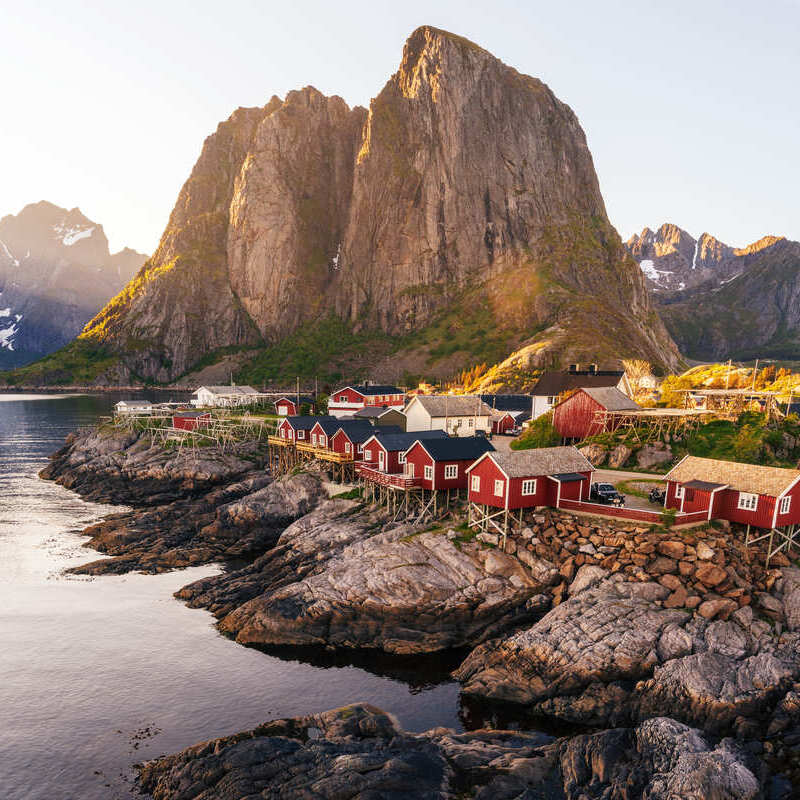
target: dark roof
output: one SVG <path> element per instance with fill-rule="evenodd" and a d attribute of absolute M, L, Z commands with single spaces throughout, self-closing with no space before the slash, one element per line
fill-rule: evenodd
<path fill-rule="evenodd" d="M 494 451 L 495 449 L 488 440 L 483 437 L 462 437 L 460 438 L 434 439 L 421 439 L 420 443 L 432 458 L 436 461 L 467 460 L 475 460 L 486 452 Z"/>
<path fill-rule="evenodd" d="M 353 416 L 357 418 L 368 418 L 370 419 L 377 418 L 388 412 L 403 413 L 399 408 L 383 405 L 381 406 L 367 406 L 355 412 Z"/>
<path fill-rule="evenodd" d="M 351 441 L 357 443 L 363 443 L 372 437 L 375 434 L 376 428 L 366 420 L 352 420 L 338 426 L 337 430 L 341 428 Z M 386 426 L 382 429 L 390 433 L 402 434 L 402 429 L 398 426 Z"/>
<path fill-rule="evenodd" d="M 417 440 L 445 439 L 449 438 L 446 432 L 442 430 L 432 430 L 412 432 L 395 432 L 391 429 L 395 426 L 385 426 L 381 428 L 370 428 L 373 434 L 387 451 L 405 451 Z"/>
<path fill-rule="evenodd" d="M 625 373 L 621 371 L 602 371 L 595 373 L 571 373 L 564 371 L 544 371 L 533 389 L 532 394 L 536 396 L 557 396 L 566 391 L 589 387 L 594 388 L 616 386 Z"/>
<path fill-rule="evenodd" d="M 176 411 L 172 416 L 179 418 L 189 418 L 206 417 L 210 417 L 210 412 L 192 411 Z"/>
<path fill-rule="evenodd" d="M 578 473 L 562 473 L 551 476 L 560 482 L 570 482 L 581 481 L 585 479 L 585 477 Z"/>
<path fill-rule="evenodd" d="M 353 419 L 342 419 L 335 417 L 330 417 L 326 418 L 319 418 L 318 421 L 322 429 L 328 437 L 333 436 L 342 427 L 349 436 L 359 430 L 363 429 L 370 432 L 374 430 L 369 420 L 361 419 L 357 420 Z"/>
<path fill-rule="evenodd" d="M 291 415 L 285 417 L 284 420 L 288 421 L 293 429 L 311 429 L 317 421 L 336 420 L 336 418 L 332 416 Z"/>
<path fill-rule="evenodd" d="M 704 491 L 710 491 L 717 489 L 723 488 L 726 484 L 717 483 L 699 480 L 691 480 L 682 484 L 685 488 L 696 489 Z"/>
<path fill-rule="evenodd" d="M 532 396 L 523 394 L 508 394 L 504 395 L 496 394 L 485 394 L 480 396 L 485 403 L 492 408 L 499 411 L 526 411 L 530 413 L 532 408 Z"/>
<path fill-rule="evenodd" d="M 291 401 L 292 403 L 296 403 L 297 399 L 296 395 L 284 395 L 276 400 L 275 403 L 285 400 Z M 313 404 L 314 400 L 313 396 L 307 395 L 300 395 L 300 404 L 307 403 Z"/>
<path fill-rule="evenodd" d="M 363 395 L 368 396 L 391 394 L 404 394 L 403 390 L 393 385 L 371 385 L 350 385 L 332 392 L 333 395 L 345 388 L 350 388 Z"/>

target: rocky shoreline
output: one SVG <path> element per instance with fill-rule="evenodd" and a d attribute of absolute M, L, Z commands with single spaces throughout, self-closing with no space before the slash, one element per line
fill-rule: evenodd
<path fill-rule="evenodd" d="M 669 797 L 691 787 L 687 776 L 705 791 L 695 797 L 792 797 L 792 784 L 800 788 L 800 570 L 788 562 L 765 571 L 761 553 L 745 548 L 739 530 L 719 529 L 668 532 L 544 511 L 506 543 L 465 530 L 456 519 L 433 526 L 390 525 L 381 510 L 335 494 L 324 473 L 309 471 L 271 480 L 254 445 L 222 454 L 209 447 L 199 456 L 160 449 L 138 434 L 102 429 L 75 433 L 41 473 L 90 499 L 132 506 L 86 530 L 88 545 L 111 557 L 76 568 L 80 573 L 153 572 L 234 558 L 247 559 L 246 565 L 185 586 L 175 596 L 216 616 L 221 631 L 244 644 L 262 647 L 291 646 L 407 657 L 468 652 L 454 673 L 466 696 L 519 708 L 520 716 L 533 715 L 605 731 L 544 742 L 539 734 L 497 731 L 405 733 L 376 708 L 332 712 L 324 719 L 271 722 L 256 731 L 201 745 L 142 767 L 142 788 L 158 798 L 302 797 L 311 785 L 271 771 L 275 748 L 287 748 L 286 765 L 312 763 L 319 797 L 384 796 L 395 783 L 400 796 L 431 797 Z M 342 719 L 349 714 L 360 721 L 355 732 Z M 339 788 L 358 785 L 364 790 L 342 795 Z M 190 791 L 186 776 L 204 775 Z M 337 773 L 346 783 L 327 780 Z"/>

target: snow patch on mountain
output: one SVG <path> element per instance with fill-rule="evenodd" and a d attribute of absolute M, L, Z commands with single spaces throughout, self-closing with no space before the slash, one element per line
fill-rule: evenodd
<path fill-rule="evenodd" d="M 71 246 L 83 239 L 91 236 L 96 226 L 93 226 L 87 229 L 83 229 L 75 226 L 71 227 L 67 227 L 62 224 L 58 224 L 53 228 L 56 233 L 60 235 L 62 243 L 66 246 Z"/>
<path fill-rule="evenodd" d="M 659 284 L 661 280 L 661 276 L 672 274 L 672 271 L 662 270 L 655 269 L 654 261 L 649 259 L 645 259 L 639 262 L 640 268 L 647 278 L 648 278 L 657 284 Z"/>

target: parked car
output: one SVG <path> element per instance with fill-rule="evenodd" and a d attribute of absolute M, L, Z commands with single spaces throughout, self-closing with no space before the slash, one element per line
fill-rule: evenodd
<path fill-rule="evenodd" d="M 660 505 L 664 506 L 666 495 L 666 491 L 657 487 L 653 487 L 649 494 L 649 501 L 654 504 Z"/>
<path fill-rule="evenodd" d="M 590 499 L 598 503 L 619 506 L 625 505 L 625 497 L 619 493 L 613 485 L 609 483 L 595 483 L 591 485 L 590 495 Z"/>

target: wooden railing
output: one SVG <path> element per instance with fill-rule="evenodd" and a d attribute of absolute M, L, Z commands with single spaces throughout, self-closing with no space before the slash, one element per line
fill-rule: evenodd
<path fill-rule="evenodd" d="M 306 442 L 297 442 L 296 447 L 299 452 L 307 453 L 318 459 L 335 463 L 350 463 L 354 460 L 352 454 L 342 453 L 323 447 Z"/>
<path fill-rule="evenodd" d="M 356 465 L 356 472 L 367 481 L 381 485 L 404 489 L 414 488 L 420 485 L 420 479 L 400 474 L 387 473 L 366 464 L 361 463 Z"/>
<path fill-rule="evenodd" d="M 570 510 L 635 521 L 645 522 L 659 525 L 665 523 L 665 518 L 662 512 L 643 509 L 637 509 L 621 506 L 617 506 L 565 499 L 561 499 L 560 508 L 564 510 Z M 698 511 L 686 513 L 677 513 L 673 525 L 679 525 L 689 524 L 708 520 L 708 511 Z"/>
<path fill-rule="evenodd" d="M 268 443 L 271 445 L 283 446 L 287 446 L 294 445 L 294 440 L 284 438 L 279 436 L 273 435 L 268 435 Z"/>

